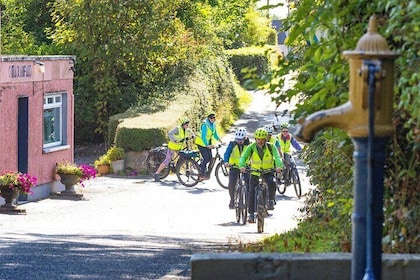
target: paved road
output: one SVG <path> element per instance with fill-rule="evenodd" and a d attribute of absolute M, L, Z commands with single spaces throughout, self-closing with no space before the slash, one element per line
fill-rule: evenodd
<path fill-rule="evenodd" d="M 85 196 L 83 201 L 48 199 L 19 206 L 27 211 L 27 215 L 0 215 L 0 279 L 190 279 L 190 256 L 195 253 L 226 251 L 234 250 L 240 244 L 257 240 L 275 233 L 280 233 L 295 227 L 297 222 L 295 218 L 302 201 L 296 200 L 293 188 L 289 187 L 284 195 L 277 195 L 277 205 L 272 215 L 266 220 L 265 233 L 259 235 L 255 224 L 240 225 L 235 222 L 234 211 L 228 209 L 228 191 L 218 186 L 214 178 L 198 184 L 195 188 L 185 188 L 177 182 L 176 177 L 171 175 L 161 183 L 156 183 L 147 177 L 101 177 L 88 182 L 85 188 L 76 187 L 77 191 Z M 253 130 L 271 120 L 271 113 L 275 108 L 269 101 L 269 97 L 259 93 L 256 100 L 236 126 L 246 126 Z M 308 181 L 301 172 L 304 193 L 310 187 Z M 232 136 L 227 134 L 226 142 Z"/>

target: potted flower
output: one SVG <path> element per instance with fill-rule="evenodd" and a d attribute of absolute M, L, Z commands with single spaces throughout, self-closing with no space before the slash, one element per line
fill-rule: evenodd
<path fill-rule="evenodd" d="M 0 207 L 5 208 L 11 208 L 13 209 L 17 207 L 13 204 L 13 200 L 18 196 L 20 192 L 28 194 L 28 193 L 32 193 L 31 188 L 35 186 L 37 181 L 36 177 L 21 172 L 15 171 L 4 171 L 0 177 L 0 189 L 1 193 L 0 194 L 5 200 L 5 204 Z"/>
<path fill-rule="evenodd" d="M 125 154 L 124 149 L 120 147 L 113 146 L 109 148 L 106 154 L 106 155 L 111 162 L 111 165 L 114 173 L 116 174 L 124 169 L 124 160 Z"/>
<path fill-rule="evenodd" d="M 75 184 L 80 183 L 84 188 L 84 181 L 91 179 L 96 177 L 97 173 L 96 169 L 93 167 L 85 164 L 79 165 L 75 163 L 65 161 L 63 162 L 57 163 L 56 168 L 56 172 L 60 177 L 61 182 L 62 182 L 66 189 L 63 193 L 70 193 L 75 194 L 74 187 Z"/>
<path fill-rule="evenodd" d="M 100 175 L 105 175 L 110 173 L 110 166 L 111 162 L 107 156 L 106 154 L 101 156 L 100 155 L 99 159 L 95 160 L 94 165 L 96 169 Z"/>

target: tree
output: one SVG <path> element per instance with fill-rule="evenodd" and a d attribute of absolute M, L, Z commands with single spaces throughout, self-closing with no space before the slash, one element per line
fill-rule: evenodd
<path fill-rule="evenodd" d="M 420 98 L 418 94 L 420 82 L 418 54 L 420 36 L 418 32 L 420 9 L 415 1 L 393 1 L 377 0 L 373 1 L 355 0 L 327 1 L 300 0 L 291 2 L 294 8 L 285 23 L 286 28 L 289 32 L 287 43 L 291 49 L 289 55 L 272 74 L 270 88 L 274 100 L 279 103 L 288 101 L 297 96 L 301 101 L 297 106 L 295 113 L 296 118 L 324 109 L 332 108 L 348 100 L 348 65 L 341 55 L 344 50 L 354 50 L 358 40 L 365 32 L 369 17 L 375 13 L 379 24 L 379 31 L 387 40 L 391 48 L 400 52 L 401 56 L 396 62 L 396 80 L 395 95 L 396 113 L 394 118 L 396 133 L 389 145 L 387 156 L 385 184 L 385 198 L 384 251 L 418 253 L 418 237 L 419 233 L 418 218 L 420 214 L 419 195 L 420 177 L 420 130 L 418 124 L 420 120 Z M 336 129 L 327 129 L 317 134 L 314 142 L 308 145 L 306 157 L 313 184 L 317 185 L 323 199 L 322 203 L 308 198 L 308 215 L 318 217 L 336 224 L 337 230 L 345 228 L 346 238 L 350 238 L 349 222 L 350 216 L 348 202 L 352 200 L 351 191 L 352 174 L 348 172 L 348 164 L 337 164 L 344 158 L 351 160 L 351 143 L 346 135 Z M 282 92 L 285 75 L 291 72 L 296 73 L 294 87 Z M 334 175 L 326 176 L 325 170 L 329 170 L 334 165 Z M 322 152 L 329 146 L 330 153 Z"/>
<path fill-rule="evenodd" d="M 132 0 L 122 1 L 64 1 L 58 0 L 53 7 L 53 19 L 56 28 L 51 33 L 51 37 L 56 44 L 66 50 L 77 55 L 78 74 L 76 78 L 75 88 L 76 100 L 76 127 L 85 128 L 85 132 L 94 130 L 100 135 L 104 135 L 109 116 L 123 111 L 140 99 L 147 100 L 153 92 L 153 88 L 161 85 L 164 80 L 165 72 L 176 65 L 180 61 L 193 57 L 195 45 L 194 41 L 176 16 L 176 11 L 185 0 L 164 1 L 160 0 L 136 1 Z"/>

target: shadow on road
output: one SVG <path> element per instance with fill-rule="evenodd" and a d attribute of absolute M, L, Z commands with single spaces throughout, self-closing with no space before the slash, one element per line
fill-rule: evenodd
<path fill-rule="evenodd" d="M 0 238 L 1 249 L 0 262 L 0 279 L 131 279 L 159 279 L 174 270 L 178 270 L 178 276 L 188 277 L 190 275 L 189 262 L 192 253 L 214 252 L 227 250 L 227 246 L 223 246 L 219 243 L 202 242 L 195 240 L 171 238 L 160 236 L 133 237 L 132 235 L 69 235 L 25 234 L 11 233 Z"/>

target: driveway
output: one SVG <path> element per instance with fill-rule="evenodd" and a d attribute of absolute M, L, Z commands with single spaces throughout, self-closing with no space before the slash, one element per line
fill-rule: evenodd
<path fill-rule="evenodd" d="M 50 199 L 25 204 L 18 206 L 27 210 L 27 215 L 0 215 L 0 279 L 190 279 L 190 256 L 195 253 L 231 251 L 248 242 L 258 241 L 264 237 L 290 230 L 297 225 L 298 208 L 302 205 L 302 200 L 296 200 L 293 188 L 289 187 L 284 195 L 277 195 L 277 205 L 271 216 L 266 219 L 265 232 L 258 235 L 256 224 L 236 224 L 234 211 L 228 209 L 229 196 L 226 190 L 217 185 L 215 178 L 200 183 L 192 188 L 187 188 L 179 184 L 175 176 L 171 175 L 161 183 L 156 183 L 149 177 L 127 177 L 103 176 L 87 182 L 85 187 L 76 186 L 77 192 L 83 194 L 83 200 L 77 201 L 72 200 Z M 275 105 L 271 104 L 269 97 L 259 92 L 247 112 L 234 126 L 246 126 L 250 132 L 271 121 Z M 309 182 L 300 166 L 304 194 L 310 187 Z M 229 141 L 233 134 L 227 134 L 224 141 Z"/>

